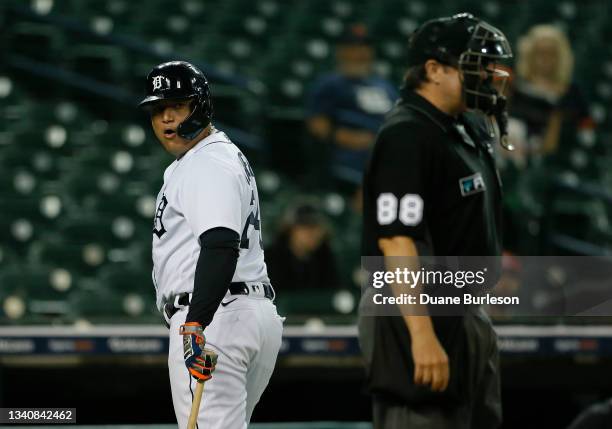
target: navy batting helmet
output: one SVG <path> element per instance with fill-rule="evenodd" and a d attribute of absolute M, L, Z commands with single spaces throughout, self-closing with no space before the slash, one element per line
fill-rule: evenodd
<path fill-rule="evenodd" d="M 146 97 L 140 102 L 139 106 L 145 109 L 149 108 L 157 102 L 163 100 L 192 99 L 192 113 L 177 127 L 177 134 L 181 137 L 191 141 L 209 125 L 212 117 L 212 105 L 210 89 L 207 79 L 199 69 L 190 63 L 182 61 L 172 61 L 156 65 L 149 73 L 146 80 Z"/>

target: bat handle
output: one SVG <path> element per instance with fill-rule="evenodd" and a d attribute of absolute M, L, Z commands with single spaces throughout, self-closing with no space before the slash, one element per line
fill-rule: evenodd
<path fill-rule="evenodd" d="M 198 381 L 197 384 L 192 403 L 192 406 L 188 422 L 187 429 L 195 429 L 196 427 L 202 395 L 204 390 L 204 381 Z"/>

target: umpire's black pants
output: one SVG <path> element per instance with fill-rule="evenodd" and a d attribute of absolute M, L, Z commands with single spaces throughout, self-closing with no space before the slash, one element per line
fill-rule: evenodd
<path fill-rule="evenodd" d="M 500 428 L 502 420 L 500 379 L 499 372 L 499 357 L 496 334 L 493 329 L 490 320 L 483 310 L 479 308 L 467 312 L 464 317 L 464 323 L 469 360 L 463 363 L 467 376 L 464 400 L 454 407 L 437 407 L 433 404 L 425 406 L 413 406 L 396 402 L 390 402 L 381 397 L 375 397 L 373 401 L 373 421 L 375 429 L 493 429 Z M 368 341 L 364 327 L 360 325 L 360 335 L 362 344 Z"/>

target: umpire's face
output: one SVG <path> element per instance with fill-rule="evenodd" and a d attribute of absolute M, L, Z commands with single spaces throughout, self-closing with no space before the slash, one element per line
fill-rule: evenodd
<path fill-rule="evenodd" d="M 177 127 L 191 114 L 191 101 L 187 99 L 181 100 L 163 100 L 156 103 L 151 109 L 151 121 L 154 132 L 157 138 L 166 150 L 173 155 L 177 157 L 181 156 L 194 146 L 198 139 L 191 140 L 187 140 L 181 137 L 177 133 Z"/>
<path fill-rule="evenodd" d="M 455 67 L 441 63 L 435 60 L 428 60 L 425 65 L 428 80 L 430 87 L 441 104 L 439 107 L 446 113 L 453 116 L 461 113 L 466 109 L 463 95 L 462 84 L 462 77 L 460 71 Z"/>

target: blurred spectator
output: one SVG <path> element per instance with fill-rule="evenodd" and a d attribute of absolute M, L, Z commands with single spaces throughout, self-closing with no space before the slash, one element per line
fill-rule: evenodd
<path fill-rule="evenodd" d="M 271 280 L 279 290 L 298 289 L 314 289 L 340 287 L 335 258 L 331 247 L 329 230 L 323 215 L 315 205 L 310 203 L 299 203 L 288 211 L 285 221 L 281 225 L 280 231 L 271 248 L 266 250 L 266 258 Z"/>
<path fill-rule="evenodd" d="M 535 25 L 519 41 L 517 50 L 516 73 L 509 99 L 509 116 L 508 129 L 509 139 L 516 149 L 512 152 L 500 150 L 500 169 L 505 187 L 504 210 L 504 247 L 518 254 L 533 254 L 544 251 L 547 245 L 542 234 L 546 234 L 541 221 L 549 216 L 544 205 L 551 193 L 549 188 L 557 173 L 582 169 L 579 173 L 584 174 L 588 163 L 587 153 L 580 149 L 581 144 L 589 148 L 594 142 L 594 122 L 590 117 L 588 105 L 577 84 L 573 81 L 574 57 L 567 36 L 558 28 L 552 25 Z"/>
<path fill-rule="evenodd" d="M 375 134 L 382 123 L 384 115 L 389 111 L 398 95 L 395 87 L 385 80 L 373 74 L 375 52 L 365 26 L 355 23 L 339 40 L 336 50 L 337 71 L 320 76 L 312 87 L 307 99 L 307 127 L 310 133 L 317 141 L 330 144 L 330 167 L 334 176 L 356 188 L 361 184 L 362 174 Z"/>
<path fill-rule="evenodd" d="M 590 117 L 588 106 L 578 86 L 572 81 L 574 65 L 574 56 L 567 37 L 560 29 L 551 25 L 538 25 L 533 27 L 519 40 L 516 68 L 517 77 L 511 97 L 509 113 L 510 118 L 509 129 L 509 137 L 517 149 L 507 154 L 514 160 L 517 167 L 522 168 L 541 155 L 550 155 L 559 151 L 561 140 L 567 140 L 569 145 L 573 145 L 577 138 L 593 140 L 594 121 Z"/>

